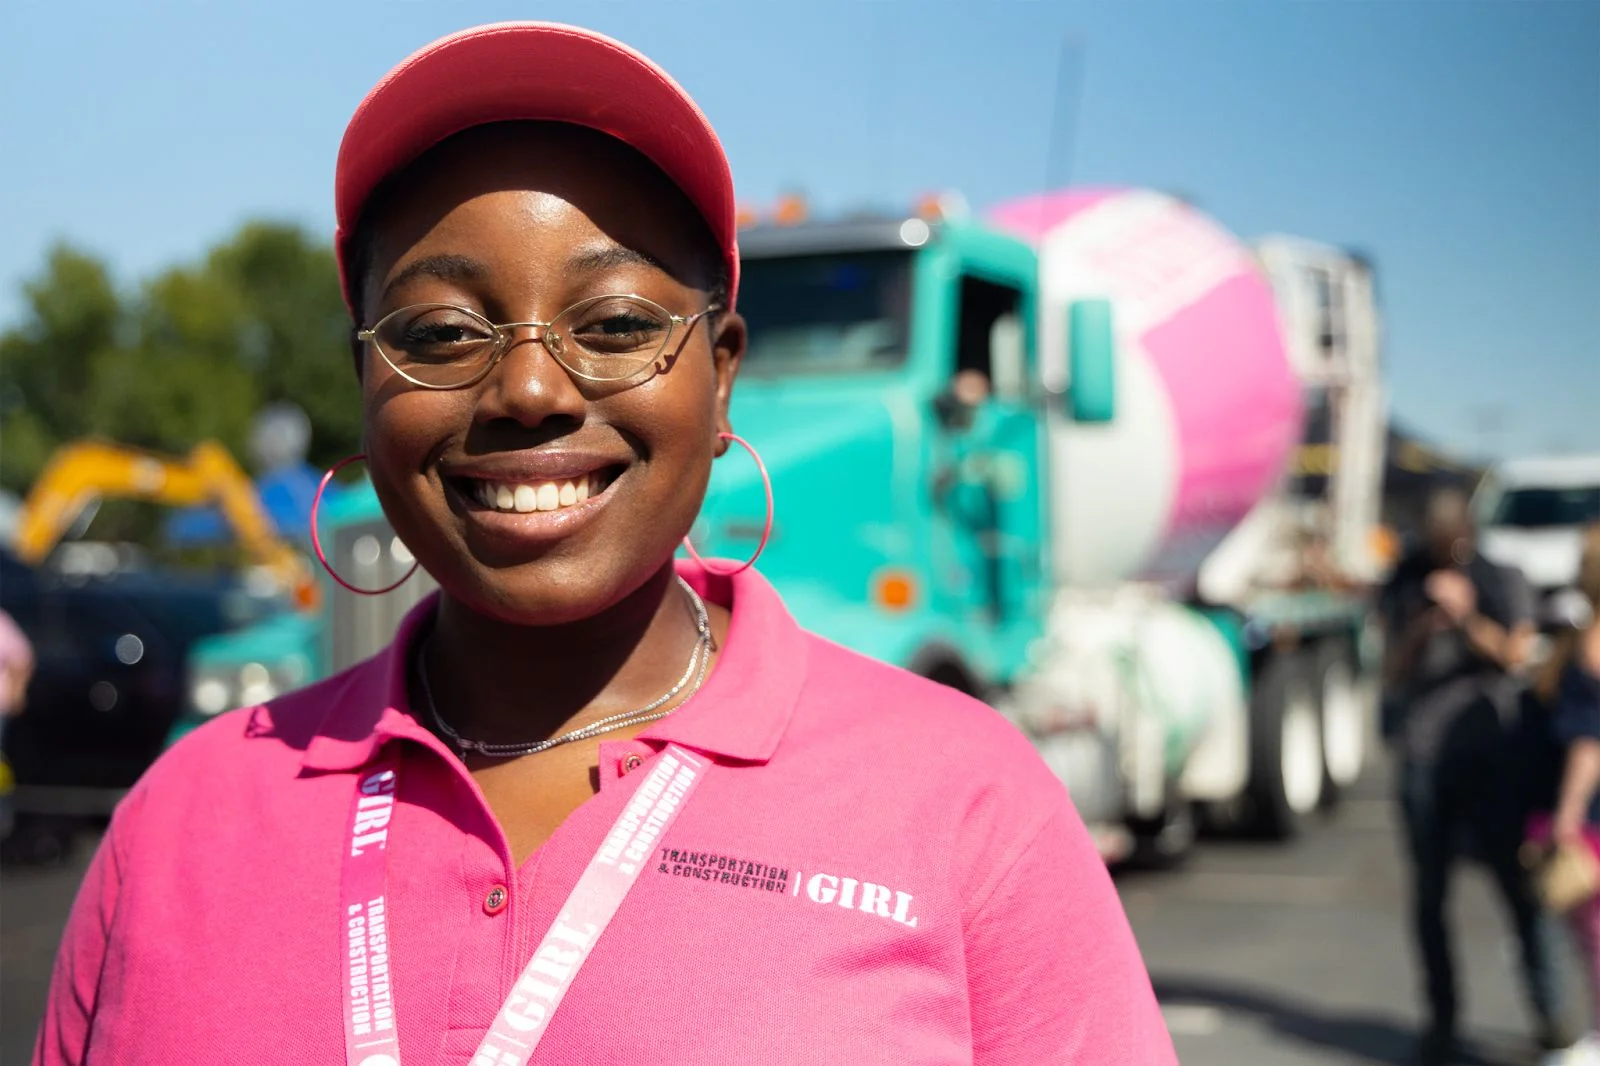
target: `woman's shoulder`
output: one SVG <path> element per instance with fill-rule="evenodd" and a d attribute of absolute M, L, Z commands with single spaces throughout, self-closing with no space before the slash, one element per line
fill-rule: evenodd
<path fill-rule="evenodd" d="M 966 693 L 910 671 L 880 662 L 810 634 L 805 686 L 782 746 L 806 753 L 808 766 L 825 759 L 840 769 L 837 779 L 849 778 L 852 801 L 889 827 L 885 834 L 944 857 L 964 914 L 978 914 L 1006 880 L 1021 876 L 1036 887 L 1011 894 L 1038 903 L 1040 894 L 1073 885 L 1110 902 L 1103 864 L 1065 788 L 1020 729 L 995 708 Z"/>
<path fill-rule="evenodd" d="M 127 871 L 168 860 L 175 841 L 202 840 L 240 842 L 239 825 L 260 824 L 265 812 L 276 811 L 280 821 L 294 823 L 298 791 L 290 787 L 304 776 L 305 760 L 314 739 L 326 730 L 331 709 L 361 695 L 362 667 L 358 667 L 262 704 L 225 712 L 195 728 L 166 749 L 142 775 L 117 806 L 104 844 Z"/>
<path fill-rule="evenodd" d="M 1549 726 L 1557 741 L 1564 745 L 1581 738 L 1600 739 L 1600 676 L 1585 663 L 1581 645 L 1561 671 L 1549 702 Z"/>
<path fill-rule="evenodd" d="M 1580 637 L 1573 665 L 1585 671 L 1591 678 L 1600 679 L 1600 622 L 1591 625 Z"/>
<path fill-rule="evenodd" d="M 1594 629 L 1583 636 L 1561 675 L 1557 698 L 1558 705 L 1579 704 L 1592 707 L 1596 714 L 1600 716 L 1600 629 Z"/>
<path fill-rule="evenodd" d="M 897 758 L 914 750 L 916 765 L 932 774 L 959 766 L 961 777 L 981 786 L 999 785 L 1009 790 L 1060 792 L 1062 787 L 1015 724 L 974 695 L 921 674 L 874 659 L 808 632 L 808 664 L 796 728 L 802 736 L 825 732 L 856 750 L 877 751 Z"/>
<path fill-rule="evenodd" d="M 370 676 L 379 663 L 371 659 L 325 679 L 266 702 L 225 712 L 191 730 L 168 748 L 140 778 L 131 793 L 144 799 L 219 787 L 237 790 L 296 775 L 314 738 L 328 726 L 331 712 L 362 698 L 375 679 Z"/>

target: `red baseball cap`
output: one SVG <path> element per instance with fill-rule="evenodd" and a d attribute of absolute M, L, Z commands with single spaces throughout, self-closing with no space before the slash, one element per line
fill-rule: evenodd
<path fill-rule="evenodd" d="M 367 200 L 382 181 L 449 136 L 477 125 L 512 120 L 564 121 L 604 132 L 641 152 L 677 184 L 703 216 L 725 258 L 729 279 L 728 310 L 733 308 L 739 276 L 735 198 L 730 170 L 717 134 L 692 98 L 661 67 L 630 47 L 593 31 L 557 23 L 522 21 L 479 26 L 448 35 L 415 52 L 389 72 L 362 100 L 346 129 L 337 157 L 335 185 L 336 247 L 342 291 L 349 307 L 348 243 Z"/>

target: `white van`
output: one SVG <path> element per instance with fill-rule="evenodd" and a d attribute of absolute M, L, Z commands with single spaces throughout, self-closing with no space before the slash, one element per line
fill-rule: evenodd
<path fill-rule="evenodd" d="M 1582 529 L 1590 523 L 1600 522 L 1600 455 L 1516 459 L 1500 463 L 1485 477 L 1473 501 L 1478 525 L 1480 550 L 1491 560 L 1519 568 L 1539 593 L 1570 585 L 1576 580 L 1581 550 Z"/>

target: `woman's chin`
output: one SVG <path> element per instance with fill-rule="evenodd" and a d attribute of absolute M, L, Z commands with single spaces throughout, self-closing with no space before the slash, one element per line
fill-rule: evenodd
<path fill-rule="evenodd" d="M 510 625 L 539 628 L 576 623 L 599 617 L 640 589 L 672 559 L 668 548 L 659 560 L 624 561 L 594 552 L 568 553 L 557 549 L 531 559 L 509 564 L 475 555 L 453 580 L 442 582 L 448 595 L 476 613 Z"/>

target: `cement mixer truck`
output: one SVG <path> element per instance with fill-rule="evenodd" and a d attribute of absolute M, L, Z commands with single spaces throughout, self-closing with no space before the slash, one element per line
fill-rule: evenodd
<path fill-rule="evenodd" d="M 1187 847 L 1197 811 L 1287 835 L 1361 772 L 1376 658 L 1362 586 L 1377 574 L 1367 535 L 1376 522 L 1384 424 L 1370 273 L 1360 261 L 1332 249 L 1281 238 L 1248 249 L 1191 206 L 1151 191 L 1111 190 L 1045 195 L 1001 207 L 984 220 L 915 216 L 746 230 L 740 304 L 752 338 L 734 400 L 732 422 L 763 452 L 776 496 L 776 521 L 760 567 L 805 627 L 993 703 L 1023 730 L 1065 782 L 1110 859 L 1138 846 L 1173 856 Z M 303 616 L 216 638 L 196 654 L 194 720 L 340 668 L 377 649 L 428 582 L 419 576 L 394 596 L 362 601 L 329 586 L 329 607 L 314 625 Z M 346 492 L 323 535 L 340 570 L 367 584 L 386 583 L 411 563 L 368 490 Z M 693 538 L 707 553 L 747 556 L 761 532 L 766 505 L 752 464 L 721 460 Z M 910 752 L 939 738 L 906 738 Z"/>
<path fill-rule="evenodd" d="M 1188 846 L 1196 813 L 1278 837 L 1291 836 L 1313 810 L 1334 803 L 1361 773 L 1374 720 L 1380 648 L 1367 592 L 1387 566 L 1379 524 L 1387 417 L 1379 368 L 1379 327 L 1370 268 L 1358 257 L 1304 240 L 1269 236 L 1248 249 L 1192 207 L 1150 191 L 1118 190 L 1044 196 L 1001 207 L 991 222 L 1026 241 L 1039 254 L 1039 376 L 1045 393 L 1068 398 L 1043 414 L 1049 466 L 1053 590 L 1045 635 L 1032 649 L 1033 671 L 1016 679 L 1001 702 L 1071 788 L 1080 811 L 1113 855 L 1134 844 L 1170 856 Z M 1073 329 L 1075 310 L 1098 297 L 1111 302 L 1109 359 Z M 1113 396 L 1091 419 L 1079 416 L 1074 391 L 1086 383 Z"/>

